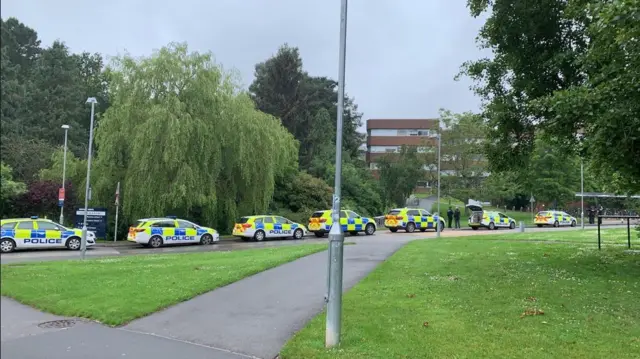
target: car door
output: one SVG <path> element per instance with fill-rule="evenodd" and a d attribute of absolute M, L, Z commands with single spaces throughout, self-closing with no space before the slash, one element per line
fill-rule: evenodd
<path fill-rule="evenodd" d="M 161 220 L 151 224 L 151 234 L 152 236 L 156 235 L 160 235 L 163 239 L 164 243 L 176 243 L 181 241 L 176 234 L 176 230 L 175 232 L 176 227 L 175 220 Z"/>
<path fill-rule="evenodd" d="M 262 217 L 262 222 L 263 224 L 266 237 L 271 238 L 272 238 L 276 236 L 274 232 L 275 230 L 275 222 L 272 216 L 266 216 Z"/>
<path fill-rule="evenodd" d="M 186 239 L 183 241 L 191 243 L 199 242 L 201 236 L 197 236 L 197 227 L 192 223 L 187 221 L 181 220 L 176 221 L 177 226 L 175 230 L 176 236 L 185 236 Z"/>
<path fill-rule="evenodd" d="M 435 222 L 429 211 L 422 209 L 418 211 L 420 216 L 421 225 L 422 226 L 418 228 L 434 228 Z"/>
<path fill-rule="evenodd" d="M 362 231 L 362 220 L 360 216 L 356 213 L 350 210 L 346 210 L 347 220 L 347 230 L 350 231 Z"/>
<path fill-rule="evenodd" d="M 275 223 L 274 222 L 275 235 L 278 237 L 285 237 L 292 236 L 293 234 L 291 226 L 292 222 L 285 218 L 280 216 L 276 216 L 274 217 Z"/>
<path fill-rule="evenodd" d="M 348 216 L 346 212 L 347 211 L 341 210 L 340 213 L 340 224 L 344 232 L 348 231 Z"/>
<path fill-rule="evenodd" d="M 502 213 L 498 213 L 499 219 L 499 226 L 502 227 L 509 227 L 509 217 Z"/>
<path fill-rule="evenodd" d="M 415 209 L 411 209 L 407 211 L 408 222 L 414 222 L 415 226 L 419 229 L 422 228 L 426 228 L 426 222 L 422 223 L 422 217 L 419 210 Z"/>
<path fill-rule="evenodd" d="M 64 245 L 62 237 L 62 231 L 60 227 L 53 223 L 46 221 L 35 221 L 36 229 L 36 233 L 39 238 L 44 236 L 44 243 L 43 244 L 47 247 L 63 247 Z"/>
<path fill-rule="evenodd" d="M 22 247 L 31 248 L 42 247 L 38 240 L 35 230 L 34 225 L 34 221 L 22 221 L 18 222 L 15 228 L 15 237 L 16 247 Z"/>

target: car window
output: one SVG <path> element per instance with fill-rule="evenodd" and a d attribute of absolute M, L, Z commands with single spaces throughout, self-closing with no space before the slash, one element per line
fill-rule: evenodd
<path fill-rule="evenodd" d="M 167 220 L 165 221 L 159 221 L 152 224 L 151 223 L 151 227 L 171 228 L 175 228 L 175 222 L 172 220 Z"/>
<path fill-rule="evenodd" d="M 351 218 L 359 218 L 360 216 L 354 212 L 352 211 L 347 211 L 347 213 L 350 219 Z"/>
<path fill-rule="evenodd" d="M 177 220 L 178 228 L 196 228 L 196 226 L 192 223 L 187 221 L 181 220 Z"/>
<path fill-rule="evenodd" d="M 263 217 L 264 224 L 265 223 L 274 223 L 273 218 L 271 217 Z"/>
<path fill-rule="evenodd" d="M 263 219 L 261 218 L 257 218 L 255 219 L 254 220 L 254 224 L 261 224 L 263 223 Z"/>
<path fill-rule="evenodd" d="M 37 225 L 39 230 L 60 230 L 60 227 L 53 223 L 44 221 L 36 221 Z"/>
<path fill-rule="evenodd" d="M 11 222 L 3 224 L 2 225 L 1 229 L 12 229 L 16 226 L 16 222 Z"/>
<path fill-rule="evenodd" d="M 552 214 L 550 212 L 542 211 L 540 212 L 538 212 L 537 215 L 540 216 L 547 216 Z"/>
<path fill-rule="evenodd" d="M 407 215 L 412 216 L 420 216 L 420 214 L 418 210 L 409 210 L 407 213 Z"/>
<path fill-rule="evenodd" d="M 25 221 L 23 222 L 19 222 L 17 226 L 17 229 L 21 229 L 32 230 L 33 228 L 33 221 Z"/>
<path fill-rule="evenodd" d="M 502 213 L 498 213 L 499 216 L 502 217 L 506 217 L 504 218 L 508 217 L 508 216 Z"/>
<path fill-rule="evenodd" d="M 318 218 L 322 217 L 322 216 L 324 213 L 324 211 L 316 211 L 318 212 L 314 212 L 311 216 L 311 218 Z"/>
<path fill-rule="evenodd" d="M 280 216 L 276 216 L 275 219 L 276 223 L 281 224 L 287 224 L 292 223 L 292 222 L 285 218 Z"/>
<path fill-rule="evenodd" d="M 429 216 L 431 215 L 429 211 L 425 210 L 420 210 L 421 215 L 424 216 Z"/>
<path fill-rule="evenodd" d="M 340 218 L 347 218 L 347 216 L 346 211 L 340 211 Z"/>
<path fill-rule="evenodd" d="M 401 211 L 399 210 L 392 210 L 390 211 L 386 214 L 391 215 L 395 215 L 395 216 L 399 215 Z"/>

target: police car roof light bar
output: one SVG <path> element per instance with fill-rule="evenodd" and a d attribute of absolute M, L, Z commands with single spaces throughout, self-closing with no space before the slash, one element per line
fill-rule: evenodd
<path fill-rule="evenodd" d="M 172 219 L 177 219 L 177 216 L 171 215 L 169 215 L 165 217 Z"/>
<path fill-rule="evenodd" d="M 32 216 L 29 218 L 33 219 L 37 219 L 40 217 L 36 216 Z"/>

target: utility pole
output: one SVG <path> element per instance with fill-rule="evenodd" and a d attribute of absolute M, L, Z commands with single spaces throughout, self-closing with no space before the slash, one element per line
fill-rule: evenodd
<path fill-rule="evenodd" d="M 81 244 L 81 259 L 85 260 L 86 252 L 87 226 L 88 204 L 90 193 L 90 176 L 92 153 L 93 132 L 94 122 L 94 112 L 95 104 L 97 104 L 97 101 L 95 97 L 89 97 L 86 102 L 91 104 L 90 130 L 89 135 L 88 160 L 87 163 L 87 171 L 85 191 L 84 217 L 83 222 Z"/>
<path fill-rule="evenodd" d="M 59 223 L 64 226 L 64 201 L 65 191 L 66 169 L 67 150 L 68 136 L 68 130 L 70 126 L 65 124 L 60 127 L 65 130 L 64 143 L 63 171 L 62 176 L 62 183 L 61 192 L 59 196 L 61 210 L 60 213 Z"/>
<path fill-rule="evenodd" d="M 119 203 L 120 183 L 120 182 L 117 183 L 116 196 L 115 203 L 116 209 L 115 216 L 114 235 L 114 242 L 118 241 L 117 240 L 118 221 Z"/>
<path fill-rule="evenodd" d="M 340 342 L 341 328 L 343 272 L 344 233 L 340 221 L 340 207 L 342 160 L 342 141 L 345 87 L 346 45 L 347 21 L 347 0 L 341 0 L 341 9 L 338 86 L 337 124 L 336 131 L 336 151 L 335 178 L 333 202 L 333 222 L 329 234 L 329 265 L 328 272 L 329 276 L 328 285 L 326 327 L 325 347 L 330 348 L 337 346 Z"/>
<path fill-rule="evenodd" d="M 437 230 L 436 236 L 438 239 L 441 235 L 442 228 L 440 219 L 441 215 L 440 210 L 440 205 L 441 199 L 440 195 L 441 185 L 440 186 L 441 178 L 441 129 L 439 125 L 438 140 L 438 172 L 437 179 L 438 177 L 437 190 L 437 200 L 438 204 L 437 209 L 438 210 L 436 228 Z"/>

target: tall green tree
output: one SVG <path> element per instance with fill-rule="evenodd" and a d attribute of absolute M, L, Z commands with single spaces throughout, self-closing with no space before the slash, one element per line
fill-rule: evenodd
<path fill-rule="evenodd" d="M 639 190 L 638 156 L 639 80 L 634 71 L 637 67 L 638 0 L 607 1 L 585 0 L 541 0 L 516 2 L 504 0 L 469 0 L 468 5 L 474 18 L 486 13 L 487 19 L 478 36 L 478 41 L 483 48 L 491 50 L 494 56 L 464 64 L 462 72 L 477 81 L 476 91 L 485 101 L 483 114 L 489 122 L 487 153 L 493 171 L 506 170 L 514 166 L 526 166 L 533 154 L 537 135 L 544 135 L 549 142 L 570 152 L 576 152 L 580 146 L 575 133 L 583 129 L 590 150 L 585 154 L 593 157 L 595 167 L 603 174 L 619 173 L 628 180 L 619 190 Z M 615 161 L 608 155 L 616 152 Z"/>
<path fill-rule="evenodd" d="M 335 141 L 337 106 L 337 83 L 333 80 L 326 77 L 314 77 L 305 72 L 298 48 L 286 45 L 281 46 L 275 55 L 264 62 L 257 64 L 255 68 L 255 78 L 249 89 L 256 104 L 257 108 L 280 119 L 285 127 L 291 132 L 300 143 L 300 164 L 303 169 L 308 169 L 314 156 L 327 143 L 317 142 L 318 131 L 324 132 L 323 141 Z M 363 143 L 363 135 L 357 132 L 357 128 L 362 124 L 361 120 L 362 114 L 357 111 L 357 106 L 351 98 L 345 98 L 345 106 L 343 128 L 344 135 L 343 148 L 354 158 L 357 154 L 358 147 Z M 325 111 L 330 117 L 325 117 Z"/>
<path fill-rule="evenodd" d="M 399 153 L 389 154 L 383 157 L 378 161 L 380 186 L 381 186 L 384 200 L 386 206 L 395 205 L 404 205 L 405 201 L 413 192 L 418 181 L 424 178 L 425 174 L 423 164 L 418 155 L 417 148 L 413 146 L 402 146 Z"/>
<path fill-rule="evenodd" d="M 96 162 L 96 192 L 103 201 L 112 200 L 117 180 L 122 182 L 123 213 L 128 219 L 172 213 L 216 226 L 221 230 L 228 230 L 238 216 L 265 212 L 272 198 L 276 179 L 297 166 L 297 143 L 291 134 L 273 117 L 256 110 L 249 96 L 242 91 L 237 81 L 213 62 L 211 55 L 188 51 L 186 44 L 172 44 L 156 52 L 150 57 L 137 60 L 127 56 L 118 57 L 110 71 L 111 105 L 102 118 L 96 133 L 96 144 L 99 150 Z"/>

